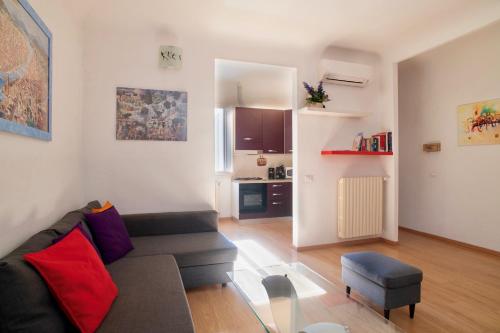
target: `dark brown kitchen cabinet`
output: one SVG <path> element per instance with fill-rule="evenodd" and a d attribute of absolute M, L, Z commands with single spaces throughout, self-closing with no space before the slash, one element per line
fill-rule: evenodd
<path fill-rule="evenodd" d="M 235 110 L 235 150 L 260 150 L 265 154 L 287 154 L 292 153 L 292 110 L 283 111 L 277 110 L 236 107 Z"/>
<path fill-rule="evenodd" d="M 283 111 L 275 110 L 262 110 L 262 147 L 263 153 L 268 154 L 284 154 L 284 115 Z"/>
<path fill-rule="evenodd" d="M 235 109 L 235 150 L 262 150 L 263 148 L 262 136 L 263 126 L 263 109 L 247 108 L 241 108 L 239 107 Z"/>
<path fill-rule="evenodd" d="M 287 110 L 285 111 L 284 112 L 284 153 L 288 154 L 293 152 L 292 147 L 292 110 Z"/>
<path fill-rule="evenodd" d="M 267 184 L 267 217 L 279 217 L 292 216 L 292 182 L 280 182 L 278 183 L 271 183 Z"/>
<path fill-rule="evenodd" d="M 264 184 L 264 189 L 262 191 L 264 197 L 263 201 L 265 205 L 265 210 L 258 212 L 242 212 L 241 207 L 243 198 L 239 197 L 239 203 L 240 207 L 239 220 L 268 218 L 285 217 L 292 216 L 293 212 L 293 206 L 292 199 L 293 201 L 292 189 L 293 187 L 292 182 L 281 182 L 276 182 Z M 240 184 L 240 195 L 242 190 L 242 186 L 247 186 L 247 184 Z M 251 185 L 257 185 L 256 183 Z"/>

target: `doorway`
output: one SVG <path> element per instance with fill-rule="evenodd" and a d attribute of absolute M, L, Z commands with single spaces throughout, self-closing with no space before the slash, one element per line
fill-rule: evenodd
<path fill-rule="evenodd" d="M 223 59 L 215 59 L 215 108 L 214 113 L 215 151 L 216 207 L 221 218 L 239 224 L 276 223 L 289 223 L 292 231 L 294 210 L 293 197 L 294 187 L 293 168 L 294 164 L 293 137 L 293 111 L 296 107 L 296 68 Z M 254 210 L 248 209 L 248 201 L 244 198 L 252 198 L 252 204 L 260 208 Z M 256 188 L 260 189 L 258 195 L 254 193 Z M 254 195 L 239 195 L 252 192 Z"/>

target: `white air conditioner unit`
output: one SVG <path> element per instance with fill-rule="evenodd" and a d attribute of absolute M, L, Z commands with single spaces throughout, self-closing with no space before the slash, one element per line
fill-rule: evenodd
<path fill-rule="evenodd" d="M 343 85 L 358 87 L 365 87 L 371 80 L 373 71 L 371 66 L 361 64 L 332 60 L 324 59 L 320 61 L 320 69 L 321 81 L 324 83 Z"/>

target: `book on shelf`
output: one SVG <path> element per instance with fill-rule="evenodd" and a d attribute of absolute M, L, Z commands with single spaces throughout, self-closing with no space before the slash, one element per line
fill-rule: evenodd
<path fill-rule="evenodd" d="M 392 152 L 392 132 L 387 132 L 387 150 L 388 152 Z"/>
<path fill-rule="evenodd" d="M 377 151 L 381 152 L 385 152 L 387 148 L 387 132 L 382 132 L 380 133 L 375 134 L 371 137 L 377 138 L 378 142 L 378 149 Z"/>
<path fill-rule="evenodd" d="M 361 151 L 363 142 L 363 133 L 361 132 L 357 134 L 353 142 L 353 144 L 352 151 Z"/>
<path fill-rule="evenodd" d="M 367 147 L 367 139 L 365 138 L 363 138 L 361 142 L 361 147 L 360 151 L 366 151 Z"/>
<path fill-rule="evenodd" d="M 370 151 L 368 152 L 372 151 L 373 140 L 370 136 L 370 138 L 366 138 L 366 142 L 367 142 L 365 151 Z"/>
<path fill-rule="evenodd" d="M 378 152 L 392 152 L 392 132 L 382 132 L 375 134 L 371 137 L 377 138 L 378 140 Z"/>
<path fill-rule="evenodd" d="M 363 137 L 363 133 L 358 133 L 355 138 L 353 144 L 352 150 L 355 151 L 380 152 L 392 152 L 392 132 L 382 132 L 374 134 L 370 137 Z"/>
<path fill-rule="evenodd" d="M 379 150 L 379 141 L 378 137 L 372 137 L 371 140 L 371 151 L 374 152 L 378 152 Z"/>

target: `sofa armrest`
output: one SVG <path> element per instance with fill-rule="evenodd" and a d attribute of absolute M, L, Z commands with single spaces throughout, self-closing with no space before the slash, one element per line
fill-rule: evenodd
<path fill-rule="evenodd" d="M 213 232 L 218 230 L 218 212 L 212 210 L 208 211 L 173 212 L 156 213 L 136 214 L 121 215 L 126 226 L 130 236 L 135 237 L 174 234 L 194 233 L 203 232 Z"/>

